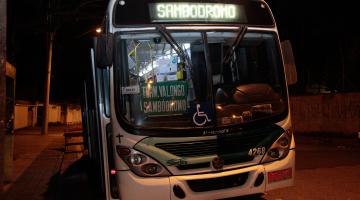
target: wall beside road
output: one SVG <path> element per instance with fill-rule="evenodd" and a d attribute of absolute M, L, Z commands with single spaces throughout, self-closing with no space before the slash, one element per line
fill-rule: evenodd
<path fill-rule="evenodd" d="M 58 105 L 54 104 L 49 106 L 49 123 L 58 124 L 64 124 L 68 125 L 77 124 L 81 124 L 82 120 L 81 115 L 81 109 L 79 105 L 66 105 L 68 104 Z M 42 109 L 43 105 L 41 104 L 33 104 L 27 103 L 24 101 L 15 105 L 15 113 L 14 128 L 15 130 L 20 129 L 27 127 L 33 127 L 37 125 L 38 119 L 38 114 L 39 108 Z"/>
<path fill-rule="evenodd" d="M 24 106 L 20 105 L 19 106 L 15 106 L 15 114 L 14 127 L 15 129 L 19 129 L 24 128 L 29 126 L 28 117 L 28 106 Z M 18 116 L 25 116 L 23 117 L 16 117 Z"/>
<path fill-rule="evenodd" d="M 291 97 L 292 121 L 296 132 L 310 133 L 311 132 L 325 132 L 349 134 L 357 133 L 360 129 L 359 118 L 360 120 L 360 93 L 346 93 L 342 94 L 327 94 L 311 96 L 301 96 Z"/>
<path fill-rule="evenodd" d="M 69 106 L 66 108 L 66 112 L 65 123 L 68 124 L 81 124 L 82 120 L 81 110 L 80 106 Z"/>
<path fill-rule="evenodd" d="M 48 121 L 50 123 L 60 123 L 61 121 L 61 106 L 59 105 L 49 105 L 49 111 L 48 116 L 49 114 Z"/>

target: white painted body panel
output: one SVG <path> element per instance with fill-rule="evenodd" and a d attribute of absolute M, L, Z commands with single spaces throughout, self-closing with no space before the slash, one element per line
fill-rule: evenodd
<path fill-rule="evenodd" d="M 185 199 L 190 200 L 206 200 L 227 198 L 253 194 L 264 193 L 271 190 L 289 186 L 292 186 L 294 182 L 294 177 L 295 151 L 291 150 L 286 158 L 271 163 L 222 172 L 214 173 L 191 175 L 177 176 L 150 178 L 145 178 L 134 175 L 131 171 L 117 171 L 117 177 L 119 181 L 118 186 L 121 197 L 122 200 L 139 200 L 146 199 L 167 200 L 172 199 L 170 200 L 180 199 L 175 196 L 172 187 L 176 185 L 180 186 L 184 191 L 186 195 Z M 249 172 L 248 180 L 241 186 L 218 190 L 203 192 L 193 192 L 189 187 L 186 181 L 191 180 L 207 179 L 233 175 L 242 173 Z M 267 176 L 265 176 L 264 182 L 259 186 L 255 188 L 254 183 L 258 174 L 262 172 L 266 175 L 267 172 L 280 170 L 292 168 L 292 178 L 287 180 L 271 183 L 269 184 L 267 180 Z"/>

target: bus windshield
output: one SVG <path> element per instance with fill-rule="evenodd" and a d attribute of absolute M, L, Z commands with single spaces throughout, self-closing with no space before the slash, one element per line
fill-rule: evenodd
<path fill-rule="evenodd" d="M 241 38 L 238 42 L 240 31 L 219 30 L 213 31 L 165 31 L 156 31 L 116 33 L 116 50 L 115 63 L 116 73 L 115 84 L 116 104 L 121 120 L 137 128 L 158 128 L 163 129 L 203 127 L 224 127 L 232 125 L 241 125 L 255 121 L 272 119 L 283 114 L 287 111 L 286 89 L 282 64 L 280 57 L 276 34 L 268 32 L 243 31 Z"/>

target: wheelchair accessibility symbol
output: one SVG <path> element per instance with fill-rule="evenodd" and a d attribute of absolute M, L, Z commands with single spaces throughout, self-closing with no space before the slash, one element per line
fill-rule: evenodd
<path fill-rule="evenodd" d="M 205 112 L 201 111 L 200 110 L 200 104 L 197 104 L 196 107 L 196 111 L 193 116 L 193 122 L 198 126 L 202 126 L 206 124 L 207 122 L 211 122 L 211 119 L 209 119 L 207 114 Z"/>

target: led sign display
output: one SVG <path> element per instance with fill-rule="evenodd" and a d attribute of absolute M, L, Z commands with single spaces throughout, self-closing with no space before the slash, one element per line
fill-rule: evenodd
<path fill-rule="evenodd" d="M 186 2 L 171 0 L 129 0 L 124 4 L 118 3 L 114 5 L 113 17 L 113 25 L 116 27 L 131 25 L 130 26 L 138 25 L 161 24 L 242 24 L 250 26 L 273 27 L 275 26 L 270 10 L 262 1 L 236 0 L 228 0 L 221 2 L 208 1 L 204 0 L 186 0 Z"/>
<path fill-rule="evenodd" d="M 169 3 L 153 3 L 149 4 L 150 17 L 152 22 L 174 22 L 179 21 L 188 22 L 229 22 L 246 23 L 246 16 L 243 7 L 240 5 L 233 4 L 213 3 L 189 3 L 191 2 L 183 3 Z"/>

